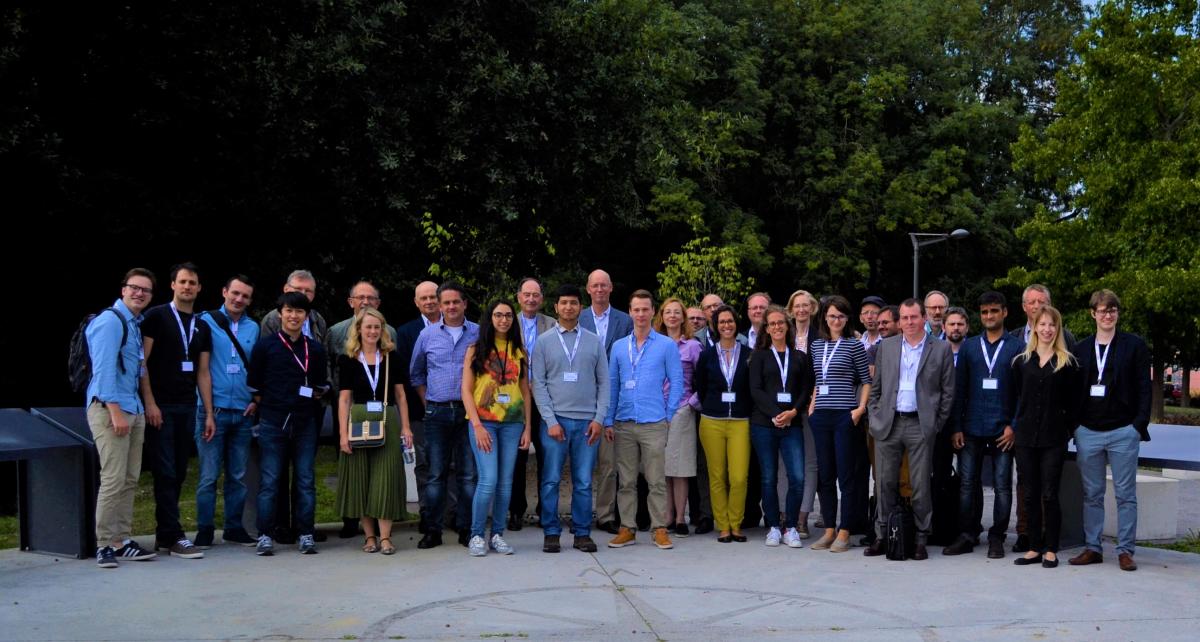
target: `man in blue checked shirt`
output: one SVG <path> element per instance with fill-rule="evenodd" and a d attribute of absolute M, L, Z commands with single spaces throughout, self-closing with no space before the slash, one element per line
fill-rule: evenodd
<path fill-rule="evenodd" d="M 463 287 L 453 283 L 444 283 L 437 290 L 442 316 L 441 321 L 429 324 L 419 335 L 414 345 L 410 365 L 410 381 L 425 405 L 423 420 L 424 434 L 429 463 L 429 480 L 426 488 L 427 516 L 426 531 L 417 548 L 428 549 L 441 545 L 446 496 L 447 474 L 452 456 L 457 468 L 458 495 L 456 520 L 460 530 L 459 544 L 467 546 L 472 503 L 476 481 L 476 469 L 473 455 L 468 441 L 467 419 L 461 397 L 462 375 L 466 352 L 478 339 L 479 325 L 465 319 L 467 303 Z"/>
<path fill-rule="evenodd" d="M 637 290 L 631 295 L 629 313 L 633 321 L 633 334 L 615 341 L 609 354 L 610 405 L 606 422 L 606 439 L 613 441 L 618 474 L 618 506 L 622 524 L 615 538 L 607 544 L 616 549 L 636 543 L 637 480 L 640 469 L 649 486 L 648 501 L 655 543 L 660 550 L 674 547 L 666 530 L 667 511 L 666 507 L 665 454 L 669 422 L 678 406 L 683 389 L 683 370 L 677 347 L 670 339 L 650 328 L 655 309 L 652 296 L 647 290 Z M 665 384 L 670 384 L 665 401 L 662 392 Z"/>

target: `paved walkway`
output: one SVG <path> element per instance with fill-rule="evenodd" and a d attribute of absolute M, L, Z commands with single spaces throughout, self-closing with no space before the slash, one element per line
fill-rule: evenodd
<path fill-rule="evenodd" d="M 68 560 L 10 550 L 0 552 L 0 638 L 28 640 L 416 639 L 709 640 L 742 639 L 937 640 L 1193 640 L 1200 627 L 1200 556 L 1145 548 L 1138 550 L 1138 572 L 1120 572 L 1110 547 L 1106 564 L 1080 568 L 1015 567 L 1011 559 L 988 560 L 982 548 L 972 555 L 949 558 L 933 547 L 928 562 L 894 562 L 862 556 L 860 547 L 847 554 L 763 547 L 761 530 L 749 530 L 750 544 L 720 544 L 710 535 L 678 539 L 674 551 L 657 551 L 643 532 L 636 547 L 586 554 L 567 548 L 558 556 L 540 553 L 541 530 L 527 528 L 508 537 L 518 553 L 475 559 L 454 542 L 430 551 L 417 551 L 415 530 L 398 531 L 394 557 L 359 552 L 360 541 L 331 539 L 316 556 L 303 556 L 288 548 L 269 558 L 257 558 L 249 548 L 218 545 L 202 560 L 163 558 L 101 571 L 92 560 Z"/>

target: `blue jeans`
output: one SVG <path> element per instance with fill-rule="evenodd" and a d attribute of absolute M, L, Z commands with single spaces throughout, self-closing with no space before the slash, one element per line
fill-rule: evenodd
<path fill-rule="evenodd" d="M 153 488 L 155 503 L 156 531 L 156 543 L 170 545 L 185 536 L 180 520 L 179 502 L 182 486 L 186 478 L 191 446 L 190 440 L 195 424 L 197 409 L 193 404 L 167 404 L 160 406 L 162 421 L 160 428 L 146 425 L 145 438 L 154 481 Z"/>
<path fill-rule="evenodd" d="M 201 528 L 214 528 L 216 499 L 216 482 L 224 469 L 224 527 L 226 531 L 233 529 L 244 530 L 242 518 L 247 492 L 244 478 L 251 445 L 253 418 L 245 416 L 241 410 L 218 408 L 214 410 L 215 432 L 211 441 L 204 441 L 203 434 L 206 413 L 202 406 L 198 410 L 194 439 L 197 447 L 200 470 L 196 493 L 197 523 Z"/>
<path fill-rule="evenodd" d="M 1083 494 L 1083 525 L 1086 548 L 1102 553 L 1101 537 L 1104 524 L 1104 498 L 1106 490 L 1106 465 L 1111 466 L 1116 504 L 1118 529 L 1117 553 L 1134 554 L 1137 520 L 1136 475 L 1141 435 L 1130 425 L 1110 431 L 1096 431 L 1080 426 L 1074 433 L 1077 453 L 1076 462 L 1080 471 Z"/>
<path fill-rule="evenodd" d="M 958 469 L 961 482 L 960 489 L 959 525 L 961 534 L 972 537 L 978 534 L 979 522 L 977 516 L 980 507 L 975 507 L 974 502 L 983 496 L 976 488 L 981 484 L 982 460 L 986 452 L 993 457 L 993 523 L 988 532 L 988 539 L 1003 541 L 1009 525 L 1013 498 L 1013 451 L 1002 452 L 995 444 L 995 438 L 964 435 L 964 446 L 958 453 Z"/>
<path fill-rule="evenodd" d="M 426 488 L 426 499 L 428 507 L 427 524 L 428 532 L 438 534 L 443 531 L 448 470 L 453 457 L 457 470 L 458 495 L 456 509 L 456 522 L 459 529 L 466 528 L 471 522 L 471 514 L 477 477 L 475 463 L 471 446 L 466 443 L 470 432 L 462 406 L 455 407 L 428 405 L 423 420 L 429 471 L 429 478 Z"/>
<path fill-rule="evenodd" d="M 260 485 L 257 501 L 257 529 L 260 534 L 271 533 L 276 525 L 276 503 L 279 493 L 288 493 L 287 479 L 281 479 L 281 471 L 289 457 L 298 492 L 295 499 L 293 518 L 301 535 L 310 535 L 314 532 L 315 498 L 314 464 L 317 439 L 319 429 L 311 413 L 293 414 L 285 427 L 261 420 L 259 424 L 258 441 L 261 453 L 260 466 Z"/>
<path fill-rule="evenodd" d="M 768 528 L 780 526 L 777 485 L 779 457 L 782 456 L 788 481 L 785 510 L 782 525 L 784 529 L 795 527 L 798 521 L 805 481 L 804 435 L 802 426 L 791 426 L 783 429 L 751 423 L 750 436 L 754 451 L 758 458 L 761 472 L 762 502 L 765 523 Z"/>
<path fill-rule="evenodd" d="M 590 536 L 592 520 L 592 474 L 598 453 L 600 436 L 596 443 L 587 445 L 587 431 L 590 420 L 554 417 L 564 430 L 565 440 L 561 442 L 549 436 L 549 424 L 543 419 L 540 424 L 541 444 L 545 452 L 540 482 L 542 502 L 541 523 L 545 536 L 560 535 L 562 530 L 558 515 L 559 489 L 563 465 L 569 453 L 571 464 L 572 495 L 571 506 L 572 532 L 577 537 Z"/>
<path fill-rule="evenodd" d="M 484 537 L 489 511 L 492 517 L 491 534 L 503 534 L 513 487 L 513 472 L 524 424 L 517 422 L 500 422 L 482 421 L 484 427 L 490 436 L 492 443 L 491 451 L 486 453 L 479 449 L 472 429 L 468 429 L 468 436 L 477 471 L 477 481 L 472 502 L 471 535 Z"/>

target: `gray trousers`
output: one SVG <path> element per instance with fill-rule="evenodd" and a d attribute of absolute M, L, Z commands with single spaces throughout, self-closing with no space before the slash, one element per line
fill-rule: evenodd
<path fill-rule="evenodd" d="M 919 540 L 927 538 L 931 528 L 932 503 L 931 482 L 932 460 L 935 436 L 925 437 L 917 417 L 903 417 L 896 414 L 891 433 L 886 440 L 875 439 L 875 459 L 878 508 L 876 522 L 876 534 L 882 538 L 885 534 L 888 517 L 899 501 L 901 460 L 905 452 L 909 454 L 910 484 L 913 490 L 912 501 L 916 529 Z"/>

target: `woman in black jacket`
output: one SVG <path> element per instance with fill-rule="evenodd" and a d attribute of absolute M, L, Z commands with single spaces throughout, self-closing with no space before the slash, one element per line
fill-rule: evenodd
<path fill-rule="evenodd" d="M 759 334 L 749 362 L 749 384 L 753 405 L 750 418 L 750 437 L 761 471 L 763 513 L 768 530 L 765 541 L 766 546 L 778 546 L 781 541 L 794 549 L 803 546 L 797 528 L 805 479 L 805 445 L 803 419 L 814 385 L 811 363 L 806 353 L 794 348 L 791 325 L 783 308 L 772 304 L 765 315 L 765 332 Z M 777 487 L 779 459 L 782 458 L 788 481 L 782 534 Z"/>
<path fill-rule="evenodd" d="M 1045 568 L 1056 568 L 1061 524 L 1059 489 L 1067 443 L 1076 424 L 1077 390 L 1080 384 L 1080 370 L 1063 337 L 1061 314 L 1053 307 L 1045 306 L 1034 321 L 1034 331 L 1023 353 L 1014 360 L 1015 375 L 1011 392 L 1016 410 L 1014 424 L 1017 471 L 1023 482 L 1025 506 L 1029 507 L 1028 516 L 1029 552 L 1013 561 L 1017 565 L 1041 564 Z"/>

